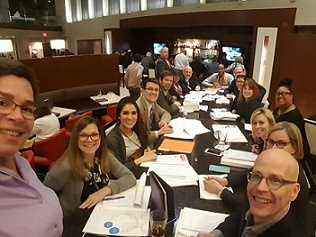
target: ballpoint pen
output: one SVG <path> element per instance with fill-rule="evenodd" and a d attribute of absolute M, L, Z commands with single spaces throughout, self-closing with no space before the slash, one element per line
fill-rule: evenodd
<path fill-rule="evenodd" d="M 126 197 L 124 196 L 120 196 L 116 197 L 112 197 L 104 198 L 103 201 L 107 201 L 121 199 Z"/>

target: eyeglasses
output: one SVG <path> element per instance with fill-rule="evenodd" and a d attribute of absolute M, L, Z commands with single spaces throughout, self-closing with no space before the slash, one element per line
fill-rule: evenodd
<path fill-rule="evenodd" d="M 9 99 L 2 97 L 0 97 L 0 114 L 8 115 L 9 114 L 13 112 L 16 108 L 16 107 L 20 107 L 22 115 L 25 119 L 32 120 L 36 119 L 38 117 L 39 113 L 39 109 L 34 105 L 21 105 L 17 104 L 13 101 Z"/>
<path fill-rule="evenodd" d="M 272 139 L 266 139 L 265 143 L 266 145 L 267 146 L 272 147 L 276 144 L 277 147 L 281 149 L 283 149 L 286 145 L 292 143 L 290 142 L 286 142 L 281 140 L 275 141 Z"/>
<path fill-rule="evenodd" d="M 88 140 L 88 138 L 91 138 L 91 140 L 96 141 L 98 141 L 100 138 L 100 133 L 94 133 L 90 135 L 86 134 L 79 134 L 79 140 L 82 142 L 84 142 Z"/>
<path fill-rule="evenodd" d="M 263 180 L 261 179 L 265 179 L 266 181 L 267 186 L 272 190 L 277 190 L 283 186 L 284 185 L 288 184 L 292 184 L 297 183 L 296 181 L 292 181 L 280 178 L 276 176 L 272 175 L 268 177 L 263 177 L 261 174 L 253 172 L 249 172 L 247 176 L 248 181 L 256 185 L 257 185 Z"/>
<path fill-rule="evenodd" d="M 148 87 L 150 88 L 145 88 L 145 89 L 150 91 L 151 92 L 159 92 L 159 88 L 153 89 L 155 88 Z"/>
<path fill-rule="evenodd" d="M 281 91 L 283 92 L 277 92 L 276 91 L 275 96 L 281 96 L 279 95 L 283 96 L 291 94 L 291 92 Z"/>

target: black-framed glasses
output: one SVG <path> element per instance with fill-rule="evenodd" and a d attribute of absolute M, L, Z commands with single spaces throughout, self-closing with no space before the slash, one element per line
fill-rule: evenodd
<path fill-rule="evenodd" d="M 90 138 L 92 139 L 90 140 L 97 141 L 101 138 L 100 133 L 94 133 L 89 135 L 87 134 L 79 134 L 79 140 L 83 142 L 87 141 L 89 137 Z"/>
<path fill-rule="evenodd" d="M 21 105 L 17 104 L 13 101 L 9 99 L 4 97 L 0 97 L 0 114 L 8 115 L 9 114 L 13 112 L 16 108 L 16 107 L 20 107 L 20 108 L 22 115 L 25 119 L 32 120 L 36 119 L 37 118 L 39 114 L 39 110 L 36 106 L 31 104 L 29 105 Z"/>
<path fill-rule="evenodd" d="M 291 94 L 291 92 L 281 91 L 282 92 L 277 92 L 276 91 L 275 96 L 281 96 L 279 95 L 283 96 Z"/>
<path fill-rule="evenodd" d="M 155 88 L 149 87 L 150 88 L 145 88 L 145 89 L 150 91 L 151 92 L 159 92 L 159 88 Z"/>
<path fill-rule="evenodd" d="M 273 190 L 277 190 L 283 186 L 284 185 L 289 184 L 293 184 L 298 182 L 296 181 L 294 181 L 283 179 L 273 175 L 266 177 L 263 176 L 259 173 L 253 172 L 249 172 L 247 176 L 248 181 L 255 185 L 259 184 L 262 180 L 263 179 L 265 179 L 268 187 Z"/>
<path fill-rule="evenodd" d="M 278 148 L 282 149 L 287 145 L 291 143 L 292 142 L 286 142 L 281 140 L 275 141 L 273 139 L 269 138 L 267 140 L 266 138 L 265 145 L 269 147 L 273 147 L 275 144 Z"/>

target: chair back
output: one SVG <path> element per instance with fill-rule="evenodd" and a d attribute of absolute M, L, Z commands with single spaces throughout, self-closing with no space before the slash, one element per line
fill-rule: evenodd
<path fill-rule="evenodd" d="M 107 114 L 102 116 L 101 119 L 102 123 L 105 124 L 109 123 L 110 122 L 116 118 L 116 115 L 117 105 L 114 105 L 107 107 L 106 112 L 107 110 Z"/>
<path fill-rule="evenodd" d="M 92 111 L 90 111 L 92 110 L 88 111 L 84 113 L 68 119 L 65 121 L 66 127 L 65 125 L 66 129 L 66 136 L 68 139 L 71 135 L 72 130 L 76 122 L 81 118 L 87 116 L 92 116 Z"/>
<path fill-rule="evenodd" d="M 316 121 L 311 120 L 307 119 L 303 119 L 305 120 L 305 128 L 306 134 L 311 150 L 310 152 L 311 154 L 316 156 Z"/>
<path fill-rule="evenodd" d="M 35 170 L 35 165 L 34 156 L 34 152 L 32 150 L 28 149 L 29 150 L 25 150 L 21 152 L 22 156 L 25 157 L 30 164 L 33 170 Z"/>
<path fill-rule="evenodd" d="M 63 128 L 54 135 L 44 140 L 36 142 L 33 145 L 33 150 L 35 154 L 34 161 L 35 159 L 35 165 L 45 166 L 49 166 L 50 165 L 60 158 L 65 151 L 66 149 L 66 145 L 65 128 Z"/>

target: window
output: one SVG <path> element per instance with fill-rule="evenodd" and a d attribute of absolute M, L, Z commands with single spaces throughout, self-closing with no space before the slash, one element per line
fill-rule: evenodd
<path fill-rule="evenodd" d="M 140 11 L 140 0 L 128 0 L 126 1 L 127 13 L 132 12 L 136 12 Z"/>
<path fill-rule="evenodd" d="M 102 4 L 102 0 L 94 0 L 94 17 L 102 17 L 103 14 L 102 13 L 103 8 Z"/>
<path fill-rule="evenodd" d="M 173 0 L 173 6 L 179 6 L 194 5 L 198 3 L 198 1 L 196 0 Z"/>
<path fill-rule="evenodd" d="M 109 14 L 110 15 L 116 15 L 120 13 L 120 1 L 118 0 L 108 0 Z"/>
<path fill-rule="evenodd" d="M 165 6 L 165 0 L 147 0 L 147 8 L 148 10 L 155 9 L 164 8 Z"/>

